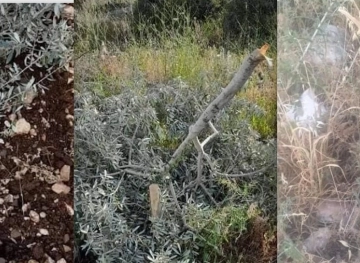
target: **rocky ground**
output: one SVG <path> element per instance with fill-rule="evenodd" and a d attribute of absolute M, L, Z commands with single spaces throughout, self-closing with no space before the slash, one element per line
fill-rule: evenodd
<path fill-rule="evenodd" d="M 14 114 L 10 111 L 6 113 L 6 118 L 2 119 L 0 123 L 1 138 L 0 153 L 0 262 L 41 262 L 53 262 L 72 262 L 74 241 L 73 236 L 73 138 L 73 84 L 68 84 L 69 73 L 63 73 L 55 76 L 57 81 L 47 83 L 48 91 L 33 98 L 33 94 L 27 94 L 25 100 L 29 99 L 20 112 Z"/>
<path fill-rule="evenodd" d="M 74 233 L 73 226 L 74 219 L 73 200 L 73 157 L 74 153 L 73 144 L 74 137 L 73 120 L 73 74 L 72 65 L 69 65 L 68 72 L 56 71 L 53 76 L 54 81 L 42 81 L 48 73 L 45 69 L 33 66 L 31 70 L 24 63 L 26 56 L 31 54 L 21 50 L 20 54 L 6 65 L 4 60 L 0 63 L 0 67 L 6 71 L 14 63 L 21 69 L 27 69 L 19 73 L 22 83 L 27 83 L 33 79 L 35 83 L 39 82 L 47 88 L 43 90 L 28 89 L 22 98 L 17 97 L 1 105 L 0 123 L 0 263 L 11 262 L 57 262 L 62 263 L 73 262 Z M 61 12 L 61 16 L 73 28 L 74 7 L 66 4 Z"/>

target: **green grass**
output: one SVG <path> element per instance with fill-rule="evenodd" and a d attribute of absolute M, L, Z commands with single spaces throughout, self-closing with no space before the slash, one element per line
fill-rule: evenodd
<path fill-rule="evenodd" d="M 265 138 L 273 137 L 276 136 L 276 122 L 277 118 L 276 117 L 277 109 L 276 104 L 272 103 L 274 102 L 270 100 L 267 98 L 261 97 L 257 99 L 257 104 L 265 110 L 265 115 L 263 116 L 252 116 L 251 121 L 250 121 L 252 126 L 254 130 L 258 131 L 261 136 Z"/>
<path fill-rule="evenodd" d="M 188 213 L 188 224 L 200 232 L 198 245 L 202 248 L 200 257 L 201 262 L 217 262 L 216 258 L 224 258 L 224 252 L 221 248 L 232 239 L 234 233 L 240 234 L 246 231 L 249 218 L 245 209 L 232 206 L 226 206 L 220 209 L 215 209 L 205 210 L 205 212 L 194 207 Z"/>

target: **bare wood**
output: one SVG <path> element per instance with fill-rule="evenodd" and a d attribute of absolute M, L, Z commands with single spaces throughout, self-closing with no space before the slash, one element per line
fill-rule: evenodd
<path fill-rule="evenodd" d="M 159 217 L 160 209 L 160 189 L 158 184 L 151 184 L 149 187 L 150 202 L 151 210 L 151 217 L 153 218 L 157 218 Z"/>

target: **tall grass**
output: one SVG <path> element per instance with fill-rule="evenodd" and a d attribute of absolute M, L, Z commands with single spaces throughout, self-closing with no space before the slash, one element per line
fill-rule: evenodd
<path fill-rule="evenodd" d="M 347 36 L 354 35 L 353 24 L 340 13 L 338 8 L 343 7 L 360 20 L 357 6 L 359 1 L 349 1 L 324 5 L 322 1 L 309 1 L 292 5 L 280 5 L 278 34 L 279 42 L 279 62 L 278 109 L 278 206 L 279 210 L 278 219 L 278 234 L 279 242 L 278 261 L 284 262 L 290 260 L 294 262 L 329 262 L 333 256 L 340 258 L 346 262 L 359 262 L 358 251 L 360 243 L 359 238 L 351 239 L 349 233 L 357 230 L 346 228 L 341 230 L 339 224 L 333 223 L 334 230 L 330 241 L 322 238 L 317 239 L 324 244 L 318 253 L 304 251 L 302 244 L 321 227 L 325 227 L 317 219 L 319 205 L 325 200 L 355 200 L 353 192 L 358 186 L 356 179 L 358 172 L 358 166 L 353 165 L 359 154 L 358 142 L 360 129 L 358 115 L 360 96 L 359 90 L 353 77 L 358 75 L 360 68 L 360 64 L 356 54 L 359 47 L 359 36 L 354 38 L 346 37 L 346 49 L 349 55 L 348 63 L 352 65 L 350 69 L 342 71 L 342 75 L 334 80 L 328 65 L 324 64 L 327 74 L 307 75 L 303 72 L 311 72 L 308 64 L 304 66 L 305 70 L 294 71 L 294 65 L 301 64 L 300 58 L 323 17 L 325 24 L 329 23 L 337 26 L 346 31 Z M 329 113 L 325 120 L 325 127 L 316 135 L 310 130 L 302 127 L 298 127 L 287 118 L 287 110 L 286 105 L 295 101 L 302 92 L 301 83 L 316 90 L 319 102 L 327 107 Z M 347 250 L 338 240 L 342 239 L 358 249 Z M 348 253 L 356 253 L 348 259 Z M 335 213 L 331 209 L 328 213 Z"/>

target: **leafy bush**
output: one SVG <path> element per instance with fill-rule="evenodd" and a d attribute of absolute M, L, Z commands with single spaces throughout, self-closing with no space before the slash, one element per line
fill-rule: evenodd
<path fill-rule="evenodd" d="M 0 19 L 0 65 L 2 65 L 0 69 L 0 110 L 4 107 L 7 102 L 16 98 L 26 90 L 33 89 L 41 89 L 45 88 L 42 84 L 44 80 L 52 80 L 52 76 L 53 72 L 59 69 L 68 67 L 69 60 L 72 56 L 73 35 L 73 31 L 72 27 L 67 25 L 67 21 L 61 19 L 62 4 L 43 4 L 0 4 L 0 10 L 1 14 Z M 28 79 L 26 72 L 33 71 L 39 68 L 46 69 L 47 74 L 35 82 L 34 78 Z M 16 106 L 16 102 L 11 104 Z"/>
<path fill-rule="evenodd" d="M 181 216 L 167 186 L 167 179 L 150 171 L 143 174 L 133 173 L 126 168 L 128 164 L 144 167 L 160 169 L 169 161 L 174 150 L 186 135 L 189 125 L 194 122 L 211 98 L 201 89 L 197 90 L 191 89 L 179 79 L 167 85 L 148 86 L 139 80 L 136 87 L 124 87 L 121 94 L 101 99 L 91 92 L 93 84 L 85 84 L 85 90 L 77 96 L 75 109 L 77 118 L 75 146 L 77 150 L 75 158 L 77 166 L 75 173 L 76 183 L 76 202 L 78 242 L 85 241 L 82 249 L 89 249 L 98 255 L 100 262 L 173 262 L 191 262 L 206 258 L 204 254 L 214 245 L 204 240 L 201 234 L 206 222 L 215 228 L 228 226 L 210 221 L 217 218 L 227 218 L 227 221 L 236 220 L 243 231 L 247 218 L 245 213 L 241 211 L 251 203 L 258 203 L 266 215 L 275 214 L 275 202 L 269 203 L 269 198 L 274 200 L 276 192 L 271 189 L 275 185 L 274 172 L 269 170 L 264 177 L 257 177 L 256 182 L 250 179 L 245 179 L 237 183 L 225 178 L 212 178 L 206 166 L 204 172 L 207 190 L 215 201 L 228 203 L 232 209 L 223 209 L 223 216 L 209 217 L 215 210 L 214 204 L 200 189 L 186 192 L 186 188 L 197 176 L 197 161 L 193 150 L 189 150 L 171 175 L 182 211 Z M 273 161 L 275 150 L 274 146 L 256 140 L 256 133 L 251 129 L 248 121 L 239 119 L 235 113 L 245 109 L 251 114 L 262 114 L 262 109 L 244 100 L 235 100 L 214 122 L 221 132 L 220 136 L 204 149 L 216 160 L 218 169 L 225 172 L 238 173 L 255 170 Z M 149 221 L 149 212 L 148 187 L 150 183 L 160 184 L 162 203 L 162 215 L 158 221 Z M 183 228 L 181 217 L 186 217 L 196 232 L 188 231 L 182 232 Z M 256 194 L 259 184 L 262 185 L 263 194 Z M 195 211 L 191 207 L 196 207 L 197 221 L 191 214 Z M 208 236 L 211 229 L 202 233 Z M 245 216 L 238 222 L 238 216 Z M 231 235 L 222 239 L 233 238 Z M 274 193 L 274 197 L 267 194 Z"/>

